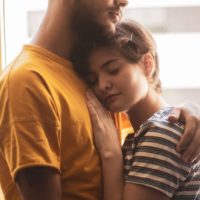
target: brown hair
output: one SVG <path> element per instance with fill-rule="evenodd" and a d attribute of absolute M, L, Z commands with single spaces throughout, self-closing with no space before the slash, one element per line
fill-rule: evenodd
<path fill-rule="evenodd" d="M 89 63 L 88 59 L 90 54 L 94 49 L 105 46 L 111 46 L 118 50 L 124 57 L 132 63 L 137 63 L 141 60 L 142 56 L 146 54 L 146 53 L 150 53 L 154 58 L 156 66 L 155 65 L 155 70 L 152 76 L 152 81 L 151 83 L 156 91 L 160 94 L 162 90 L 161 87 L 161 83 L 159 77 L 159 61 L 158 59 L 156 43 L 149 31 L 135 21 L 134 20 L 130 20 L 125 22 L 121 22 L 116 28 L 116 33 L 109 38 L 103 42 L 99 43 L 94 43 L 80 44 L 73 49 L 72 58 L 72 62 L 74 63 L 75 69 L 80 76 L 84 78 L 88 75 L 89 71 Z"/>

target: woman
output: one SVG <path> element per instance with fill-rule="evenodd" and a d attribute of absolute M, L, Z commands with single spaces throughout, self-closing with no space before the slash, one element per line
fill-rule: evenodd
<path fill-rule="evenodd" d="M 199 161 L 188 163 L 181 159 L 181 154 L 176 152 L 176 146 L 183 132 L 184 126 L 181 122 L 173 124 L 168 122 L 168 115 L 172 109 L 161 96 L 161 84 L 159 78 L 159 69 L 158 58 L 155 41 L 149 32 L 135 21 L 122 22 L 118 27 L 115 35 L 104 43 L 83 45 L 79 50 L 78 54 L 80 58 L 78 64 L 76 61 L 76 68 L 79 74 L 87 81 L 98 98 L 107 109 L 113 112 L 126 112 L 136 133 L 128 135 L 122 148 L 123 153 L 124 163 L 122 164 L 122 155 L 115 128 L 107 110 L 102 107 L 99 109 L 99 102 L 90 91 L 88 94 L 88 106 L 91 113 L 94 131 L 95 144 L 99 152 L 102 163 L 104 183 L 104 200 L 116 200 L 120 199 L 127 200 L 151 200 L 183 199 L 185 200 L 200 199 L 200 165 Z M 122 172 L 122 165 L 124 169 L 124 175 Z"/>

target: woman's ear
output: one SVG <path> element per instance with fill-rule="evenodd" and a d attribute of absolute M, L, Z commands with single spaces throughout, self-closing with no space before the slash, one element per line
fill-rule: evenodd
<path fill-rule="evenodd" d="M 151 53 L 148 53 L 144 55 L 143 60 L 144 66 L 144 70 L 145 74 L 148 79 L 151 79 L 153 74 L 155 70 L 155 62 L 153 57 Z"/>

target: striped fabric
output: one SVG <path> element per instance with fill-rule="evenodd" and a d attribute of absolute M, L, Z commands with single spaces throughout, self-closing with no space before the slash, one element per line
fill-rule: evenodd
<path fill-rule="evenodd" d="M 134 134 L 130 134 L 126 137 L 125 142 L 122 148 L 124 159 L 125 182 L 139 184 L 153 188 L 163 193 L 173 200 L 200 200 L 200 162 L 197 162 L 190 164 L 183 162 L 179 153 L 177 153 L 175 149 L 183 131 L 184 126 L 180 123 L 175 124 L 171 124 L 167 121 L 167 117 L 172 108 L 168 107 L 156 113 L 144 123 L 141 125 L 139 130 Z"/>

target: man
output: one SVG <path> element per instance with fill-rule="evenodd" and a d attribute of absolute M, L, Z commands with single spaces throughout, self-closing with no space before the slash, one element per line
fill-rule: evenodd
<path fill-rule="evenodd" d="M 30 45 L 25 45 L 22 51 L 14 61 L 1 76 L 0 81 L 0 146 L 1 152 L 0 157 L 1 168 L 0 179 L 5 198 L 9 200 L 83 200 L 96 200 L 101 199 L 101 170 L 98 156 L 93 144 L 92 135 L 92 131 L 89 114 L 84 99 L 85 93 L 87 88 L 83 82 L 74 73 L 72 64 L 70 61 L 70 53 L 75 44 L 80 40 L 89 40 L 104 39 L 109 34 L 115 31 L 115 26 L 121 17 L 121 9 L 126 6 L 128 0 L 49 0 L 47 11 L 39 30 Z M 191 123 L 187 123 L 199 130 L 199 122 L 194 115 L 186 114 L 185 117 Z M 180 110 L 176 110 L 175 117 L 179 116 Z M 191 112 L 188 110 L 183 110 L 181 114 Z M 199 134 L 195 134 L 193 138 L 197 138 Z"/>

